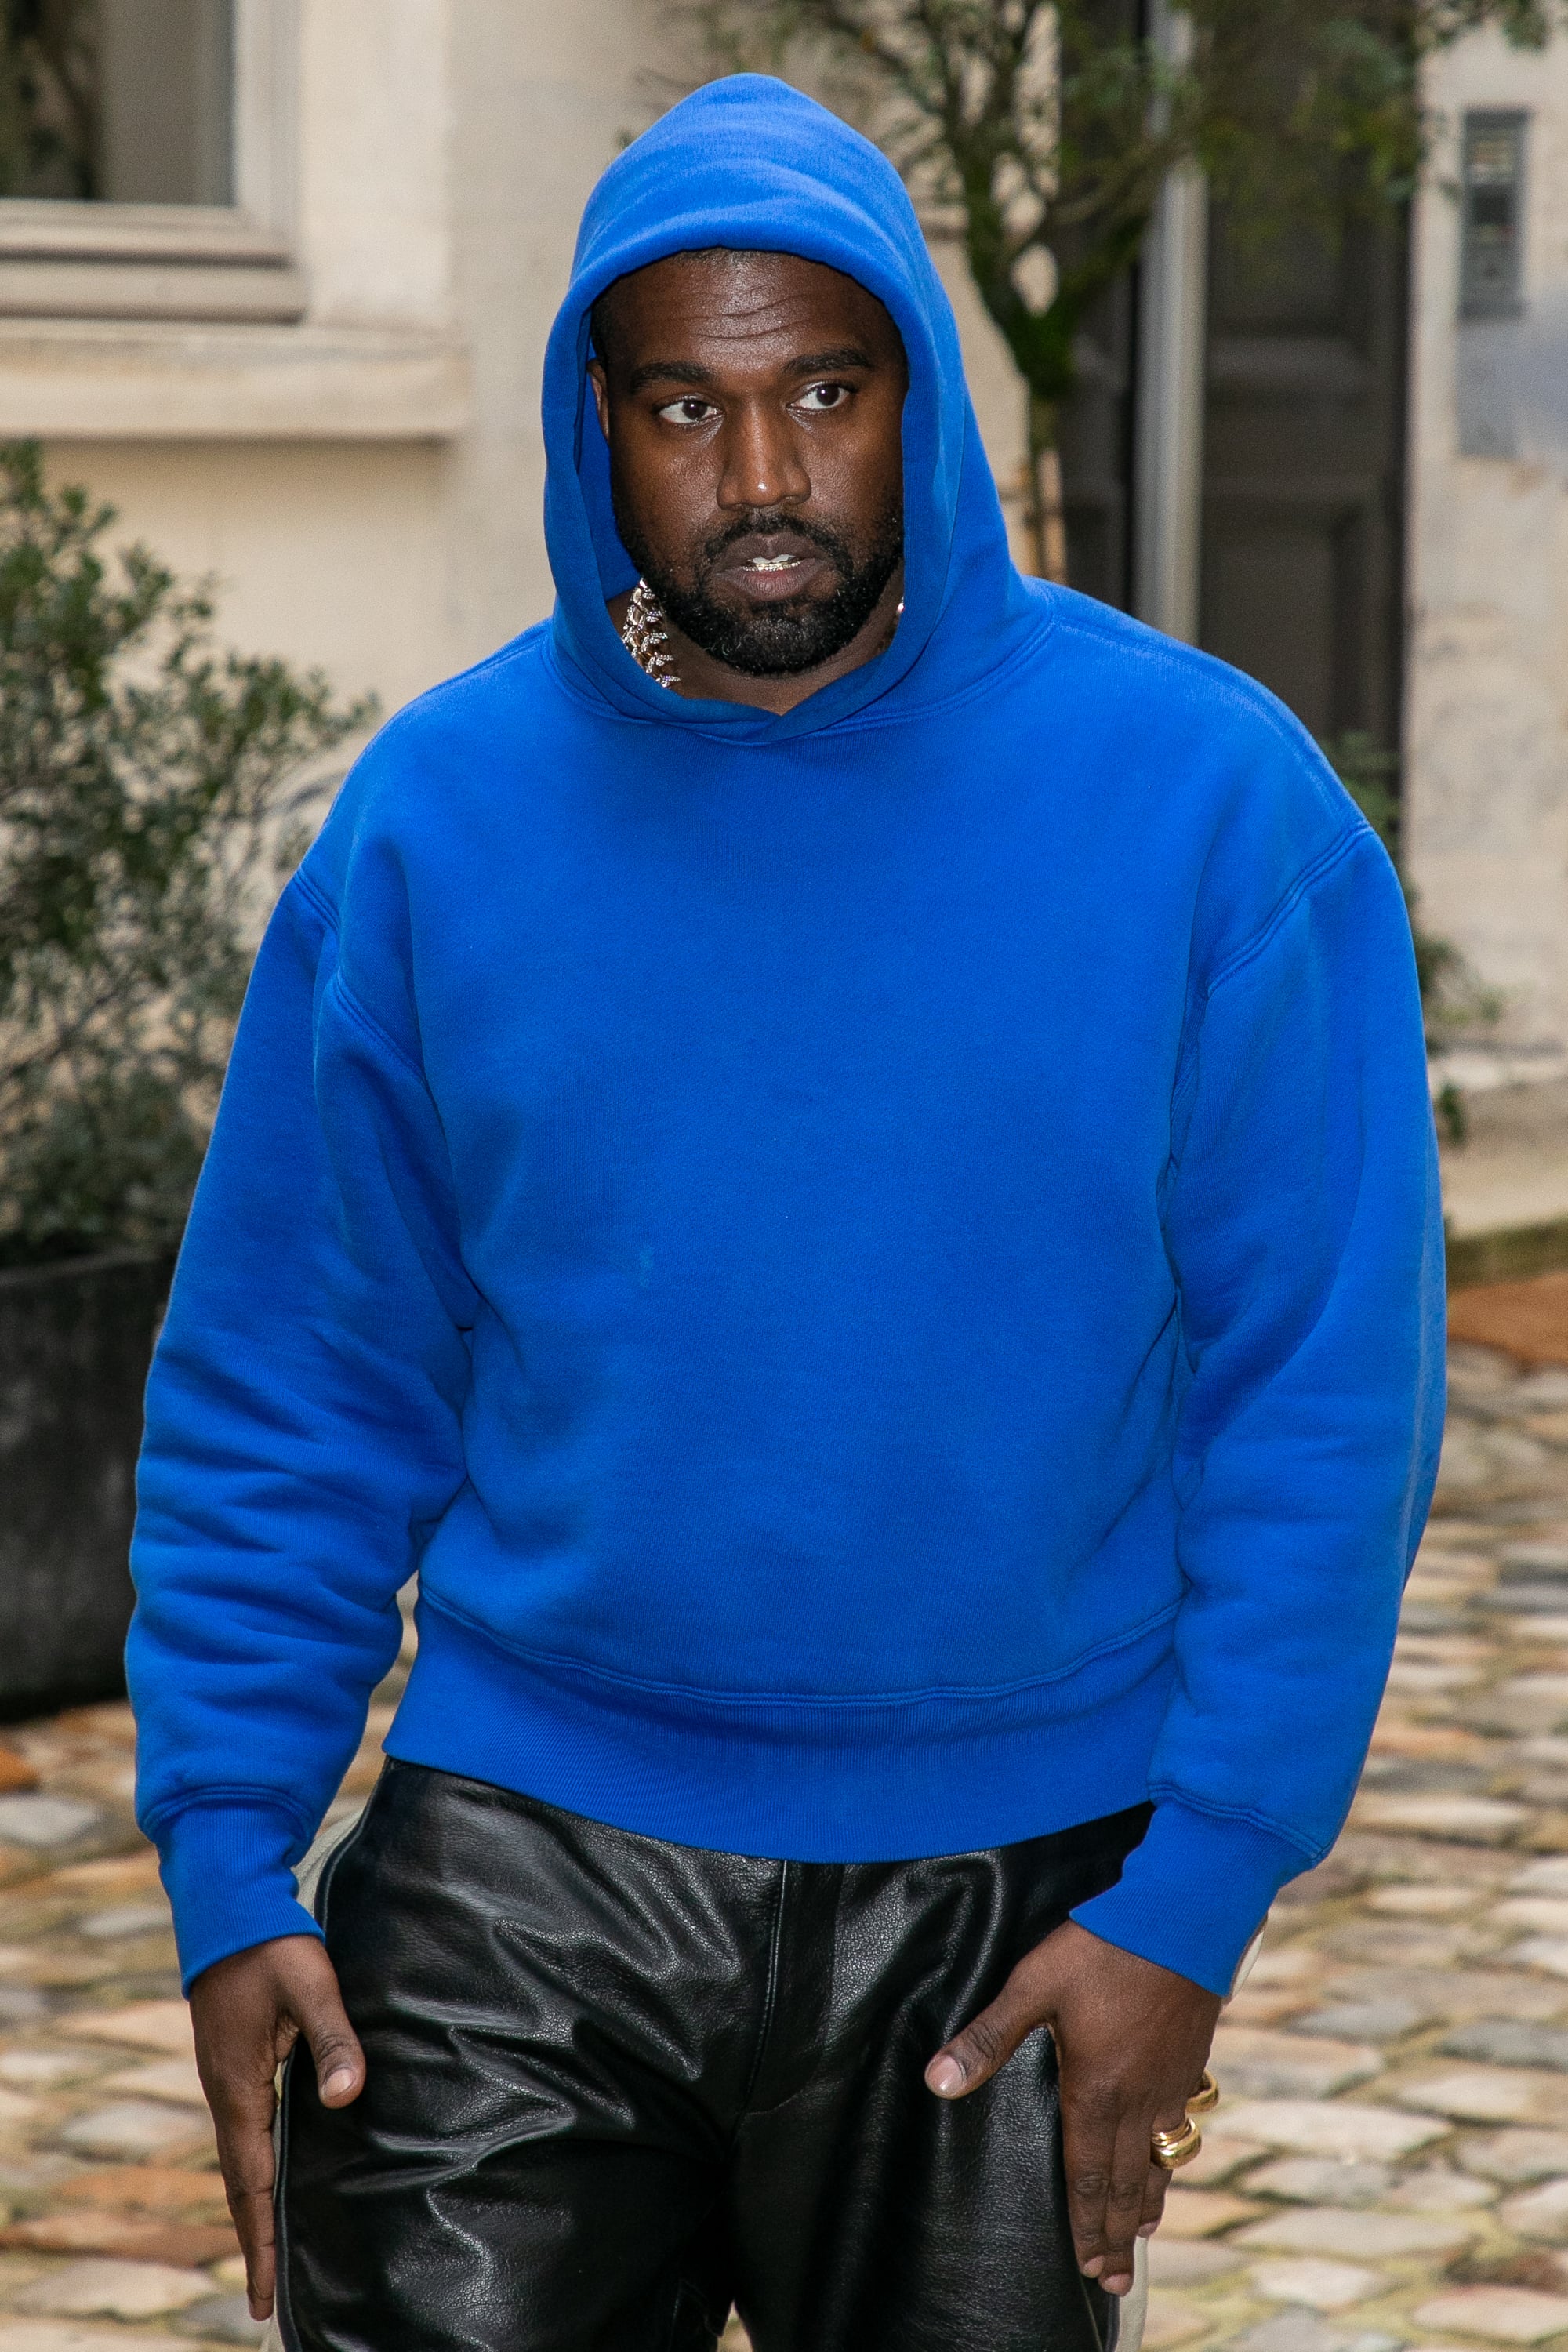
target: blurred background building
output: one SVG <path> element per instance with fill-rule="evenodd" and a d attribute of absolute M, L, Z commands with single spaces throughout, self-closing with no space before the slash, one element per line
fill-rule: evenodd
<path fill-rule="evenodd" d="M 87 479 L 175 565 L 220 577 L 226 632 L 400 701 L 548 611 L 537 401 L 542 356 L 583 201 L 599 171 L 654 111 L 652 76 L 671 68 L 669 21 L 647 0 L 99 0 L 53 7 L 55 65 L 0 108 L 0 436 L 42 436 L 58 471 Z M 1354 226 L 1337 253 L 1308 241 L 1271 258 L 1247 257 L 1194 186 L 1173 188 L 1140 270 L 1100 306 L 1064 441 L 1074 582 L 1205 645 L 1272 685 L 1322 739 L 1358 733 L 1403 756 L 1405 855 L 1428 924 L 1457 942 L 1507 1001 L 1489 1054 L 1512 1076 L 1568 1072 L 1568 47 L 1524 55 L 1487 33 L 1460 43 L 1435 68 L 1442 135 L 1412 222 Z M 1019 478 L 1022 407 L 1010 363 L 952 251 L 938 252 L 963 320 L 983 426 L 1008 496 Z"/>

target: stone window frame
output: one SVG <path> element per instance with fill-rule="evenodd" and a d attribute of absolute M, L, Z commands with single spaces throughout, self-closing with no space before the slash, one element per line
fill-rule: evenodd
<path fill-rule="evenodd" d="M 309 291 L 296 256 L 298 184 L 299 0 L 234 0 L 234 202 L 224 206 L 0 198 L 0 320 L 245 321 L 282 324 L 304 317 Z"/>

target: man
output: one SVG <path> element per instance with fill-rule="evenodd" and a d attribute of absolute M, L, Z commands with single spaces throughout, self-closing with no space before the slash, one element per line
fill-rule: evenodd
<path fill-rule="evenodd" d="M 855 134 L 780 84 L 747 77 L 705 89 L 629 148 L 591 200 L 543 387 L 555 619 L 403 713 L 371 746 L 279 907 L 259 960 L 151 1384 L 131 1664 L 142 1729 L 142 1818 L 161 1846 L 255 2313 L 274 2296 L 272 2074 L 289 2049 L 277 2185 L 277 2292 L 284 2341 L 317 2351 L 711 2347 L 733 2298 L 762 2352 L 1101 2352 L 1190 2123 L 1220 1998 L 1278 1887 L 1326 1850 L 1355 1785 L 1430 1489 L 1440 1409 L 1440 1223 L 1409 928 L 1388 861 L 1300 729 L 1257 687 L 1100 607 L 1016 575 L 966 397 L 952 320 L 897 176 Z M 305 1912 L 291 1882 L 398 1645 L 397 1591 L 418 1568 L 420 1647 L 375 1796 Z"/>

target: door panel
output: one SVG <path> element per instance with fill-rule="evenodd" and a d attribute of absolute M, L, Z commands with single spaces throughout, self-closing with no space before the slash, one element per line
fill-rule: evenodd
<path fill-rule="evenodd" d="M 1404 621 L 1404 487 L 1408 231 L 1405 220 L 1353 223 L 1337 249 L 1308 235 L 1256 252 L 1241 249 L 1223 216 L 1216 214 L 1211 241 L 1200 635 L 1203 646 L 1264 681 L 1320 737 L 1363 730 L 1392 748 L 1399 739 Z"/>

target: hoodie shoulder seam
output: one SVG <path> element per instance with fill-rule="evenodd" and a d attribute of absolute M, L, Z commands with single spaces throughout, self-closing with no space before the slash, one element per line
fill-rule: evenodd
<path fill-rule="evenodd" d="M 340 919 L 338 910 L 322 887 L 302 865 L 290 878 L 290 887 L 296 888 L 300 896 L 306 898 L 321 918 L 326 928 L 335 935 L 339 929 Z"/>
<path fill-rule="evenodd" d="M 1219 989 L 1267 952 L 1274 939 L 1303 899 L 1310 896 L 1336 869 L 1365 843 L 1376 838 L 1363 821 L 1358 820 L 1323 848 L 1297 877 L 1259 927 L 1209 979 L 1204 990 L 1204 1003 L 1209 1002 Z"/>
<path fill-rule="evenodd" d="M 383 1047 L 426 1092 L 429 1091 L 427 1076 L 406 1050 L 358 997 L 346 979 L 340 962 L 328 983 L 329 990 L 338 995 L 346 1013 L 377 1044 Z"/>

